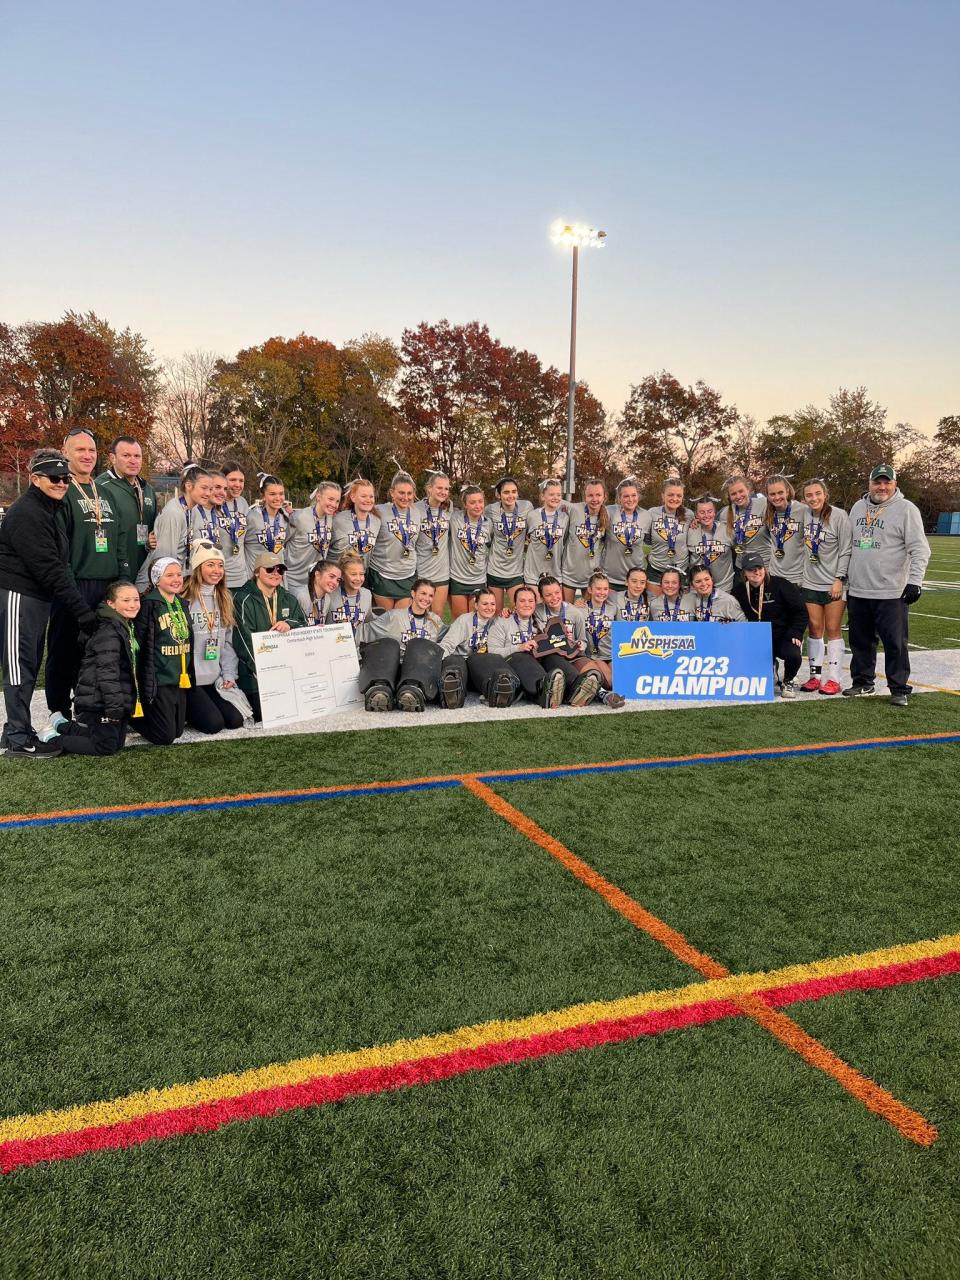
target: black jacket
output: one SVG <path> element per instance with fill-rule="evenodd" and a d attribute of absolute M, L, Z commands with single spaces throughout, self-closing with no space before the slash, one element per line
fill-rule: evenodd
<path fill-rule="evenodd" d="M 786 635 L 793 639 L 801 639 L 807 627 L 808 617 L 805 603 L 800 589 L 786 579 L 771 576 L 768 571 L 763 582 L 763 606 L 758 617 L 759 589 L 750 587 L 746 581 L 735 584 L 732 593 L 740 605 L 748 622 L 762 621 L 771 623 L 773 631 Z"/>
<path fill-rule="evenodd" d="M 0 526 L 0 587 L 37 599 L 56 602 L 71 610 L 83 629 L 92 629 L 97 617 L 81 596 L 68 565 L 69 547 L 62 501 L 48 496 L 33 484 L 12 504 Z"/>
<path fill-rule="evenodd" d="M 78 677 L 74 699 L 77 712 L 119 720 L 132 715 L 136 703 L 137 691 L 134 676 L 134 663 L 127 624 L 105 605 L 97 611 L 98 627 L 87 642 Z"/>

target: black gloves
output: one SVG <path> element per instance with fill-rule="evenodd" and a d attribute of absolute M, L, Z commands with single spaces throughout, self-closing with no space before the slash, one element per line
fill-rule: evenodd
<path fill-rule="evenodd" d="M 921 595 L 921 587 L 914 584 L 908 584 L 904 589 L 901 598 L 908 606 L 918 601 Z"/>

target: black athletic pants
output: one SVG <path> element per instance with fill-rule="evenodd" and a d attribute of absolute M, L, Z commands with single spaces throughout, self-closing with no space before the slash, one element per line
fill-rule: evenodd
<path fill-rule="evenodd" d="M 3 690 L 6 715 L 0 746 L 20 748 L 32 745 L 35 735 L 31 720 L 31 703 L 43 654 L 44 637 L 51 608 L 49 603 L 5 588 L 0 590 L 0 653 L 2 660 Z"/>
<path fill-rule="evenodd" d="M 872 684 L 875 678 L 878 640 L 884 647 L 885 674 L 891 694 L 907 694 L 911 693 L 908 636 L 909 606 L 901 599 L 870 599 L 850 596 L 847 600 L 852 682 L 856 686 Z"/>
<path fill-rule="evenodd" d="M 543 682 L 547 675 L 547 669 L 529 652 L 520 651 L 512 654 L 507 658 L 507 662 L 515 674 L 526 697 L 533 701 L 538 699 Z"/>
<path fill-rule="evenodd" d="M 388 637 L 375 640 L 364 646 L 359 673 L 359 690 L 362 695 L 374 684 L 387 685 L 392 692 L 398 692 L 406 684 L 413 684 L 420 688 L 427 702 L 434 702 L 438 694 L 443 655 L 439 645 L 432 641 L 418 637 L 408 641 L 401 660 L 399 641 Z"/>
<path fill-rule="evenodd" d="M 77 721 L 71 721 L 59 730 L 60 737 L 55 740 L 61 746 L 64 753 L 101 757 L 115 754 L 123 748 L 127 729 L 127 722 L 125 718 L 119 722 L 103 723 L 100 717 L 81 715 Z"/>
<path fill-rule="evenodd" d="M 171 745 L 184 732 L 186 707 L 186 691 L 175 685 L 160 685 L 157 691 L 156 697 L 144 705 L 144 717 L 137 722 L 141 733 L 148 741 L 161 746 Z"/>
<path fill-rule="evenodd" d="M 785 683 L 793 682 L 802 665 L 803 651 L 802 645 L 795 644 L 789 633 L 784 629 L 771 627 L 773 659 L 783 660 L 784 668 L 783 678 Z"/>
<path fill-rule="evenodd" d="M 192 727 L 205 734 L 216 734 L 226 729 L 237 729 L 243 726 L 243 717 L 239 710 L 231 703 L 220 695 L 214 685 L 195 685 L 186 691 L 186 722 Z"/>
<path fill-rule="evenodd" d="M 47 640 L 47 659 L 45 673 L 45 693 L 49 710 L 59 712 L 69 720 L 71 716 L 71 701 L 81 663 L 83 649 L 75 613 L 55 601 L 51 608 Z M 77 588 L 90 609 L 95 611 L 104 600 L 109 583 L 109 579 L 76 579 Z"/>
<path fill-rule="evenodd" d="M 465 690 L 469 687 L 482 696 L 487 697 L 490 686 L 500 672 L 506 671 L 514 687 L 515 694 L 520 683 L 517 675 L 512 669 L 506 659 L 499 655 L 488 653 L 484 654 L 472 654 L 467 657 L 452 653 L 442 659 L 441 678 L 449 670 L 454 669 L 460 673 L 461 687 Z"/>

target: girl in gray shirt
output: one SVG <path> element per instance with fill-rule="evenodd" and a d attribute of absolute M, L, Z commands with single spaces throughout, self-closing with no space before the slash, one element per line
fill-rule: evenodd
<path fill-rule="evenodd" d="M 770 557 L 770 545 L 769 530 L 765 522 L 767 501 L 763 495 L 754 495 L 751 484 L 741 475 L 732 475 L 725 483 L 729 505 L 720 511 L 720 521 L 724 524 L 733 548 L 735 567 L 739 569 L 741 556 L 749 551 L 759 554 L 766 565 Z"/>
<path fill-rule="evenodd" d="M 368 564 L 378 536 L 381 521 L 376 506 L 375 488 L 370 481 L 358 477 L 349 484 L 343 496 L 342 509 L 333 517 L 333 538 L 329 554 L 331 558 L 338 560 L 348 550 L 362 555 L 364 563 Z"/>
<path fill-rule="evenodd" d="M 732 589 L 734 577 L 733 555 L 730 537 L 723 522 L 718 520 L 715 500 L 708 496 L 694 502 L 695 520 L 689 527 L 687 535 L 688 559 L 688 571 L 692 573 L 695 567 L 704 566 L 709 568 L 718 590 L 728 592 Z"/>
<path fill-rule="evenodd" d="M 799 586 L 802 580 L 804 564 L 803 530 L 808 508 L 801 502 L 796 501 L 794 487 L 784 475 L 772 475 L 766 481 L 767 510 L 765 518 L 770 537 L 771 553 L 769 568 L 771 576 L 784 578 Z"/>
<path fill-rule="evenodd" d="M 416 545 L 418 576 L 432 582 L 435 587 L 433 611 L 443 617 L 449 589 L 450 567 L 450 521 L 453 508 L 449 497 L 450 481 L 444 473 L 431 472 L 426 482 L 424 499 L 416 504 L 416 510 L 421 523 Z"/>
<path fill-rule="evenodd" d="M 561 480 L 551 477 L 540 483 L 540 493 L 542 505 L 530 513 L 527 519 L 527 542 L 524 563 L 524 580 L 534 586 L 545 573 L 555 576 L 562 581 L 563 549 L 568 527 L 568 514 L 563 505 Z"/>
<path fill-rule="evenodd" d="M 290 530 L 285 549 L 285 558 L 287 569 L 284 585 L 297 595 L 306 586 L 309 573 L 315 564 L 332 557 L 333 525 L 340 501 L 341 487 L 333 481 L 323 481 L 316 486 L 311 495 L 311 505 L 294 511 L 290 521 Z"/>
<path fill-rule="evenodd" d="M 844 650 L 842 626 L 846 605 L 844 597 L 852 545 L 852 527 L 849 517 L 841 508 L 830 505 L 828 488 L 822 480 L 816 479 L 803 484 L 802 495 L 806 508 L 803 532 L 804 563 L 801 584 L 808 616 L 808 640 L 809 679 L 800 687 L 805 691 L 833 695 L 841 693 L 840 673 Z"/>
<path fill-rule="evenodd" d="M 247 515 L 247 526 L 244 541 L 244 549 L 249 575 L 253 576 L 253 565 L 263 551 L 283 553 L 290 534 L 290 517 L 285 507 L 285 493 L 283 483 L 276 477 L 262 472 L 260 476 L 260 501 L 249 508 Z"/>
<path fill-rule="evenodd" d="M 416 489 L 412 478 L 407 472 L 398 472 L 393 478 L 389 491 L 390 501 L 380 504 L 377 509 L 380 525 L 376 541 L 368 563 L 368 581 L 376 606 L 387 609 L 405 607 L 409 602 L 416 573 L 417 556 L 416 545 L 421 526 L 421 519 L 416 507 Z"/>
<path fill-rule="evenodd" d="M 503 607 L 505 592 L 512 606 L 515 588 L 522 584 L 529 514 L 533 509 L 533 503 L 519 498 L 518 484 L 513 477 L 507 476 L 500 480 L 495 487 L 499 502 L 487 505 L 485 513 L 492 522 L 493 535 L 487 569 L 487 580 L 496 597 L 498 613 Z"/>
<path fill-rule="evenodd" d="M 484 492 L 479 486 L 469 485 L 462 490 L 461 497 L 463 508 L 454 510 L 451 516 L 450 531 L 450 603 L 453 617 L 457 618 L 471 609 L 475 592 L 486 583 L 487 569 L 493 534 L 492 521 L 485 514 Z"/>
<path fill-rule="evenodd" d="M 625 588 L 628 573 L 633 567 L 645 567 L 644 545 L 650 526 L 650 516 L 639 504 L 639 489 L 635 477 L 629 476 L 620 481 L 616 489 L 617 503 L 607 508 L 610 525 L 605 554 L 604 569 L 614 590 L 621 591 Z"/>
<path fill-rule="evenodd" d="M 603 567 L 610 525 L 610 521 L 605 505 L 606 491 L 602 481 L 588 478 L 582 486 L 583 503 L 568 505 L 569 524 L 564 548 L 563 575 L 564 598 L 571 604 L 577 593 L 585 589 L 591 573 Z"/>

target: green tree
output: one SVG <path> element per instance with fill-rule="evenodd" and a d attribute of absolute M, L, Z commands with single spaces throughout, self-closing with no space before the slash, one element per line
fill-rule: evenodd
<path fill-rule="evenodd" d="M 665 369 L 633 386 L 616 426 L 619 447 L 630 470 L 645 478 L 656 488 L 669 476 L 678 476 L 692 492 L 722 467 L 740 417 L 735 406 L 723 404 L 720 393 L 701 381 L 686 388 Z"/>

